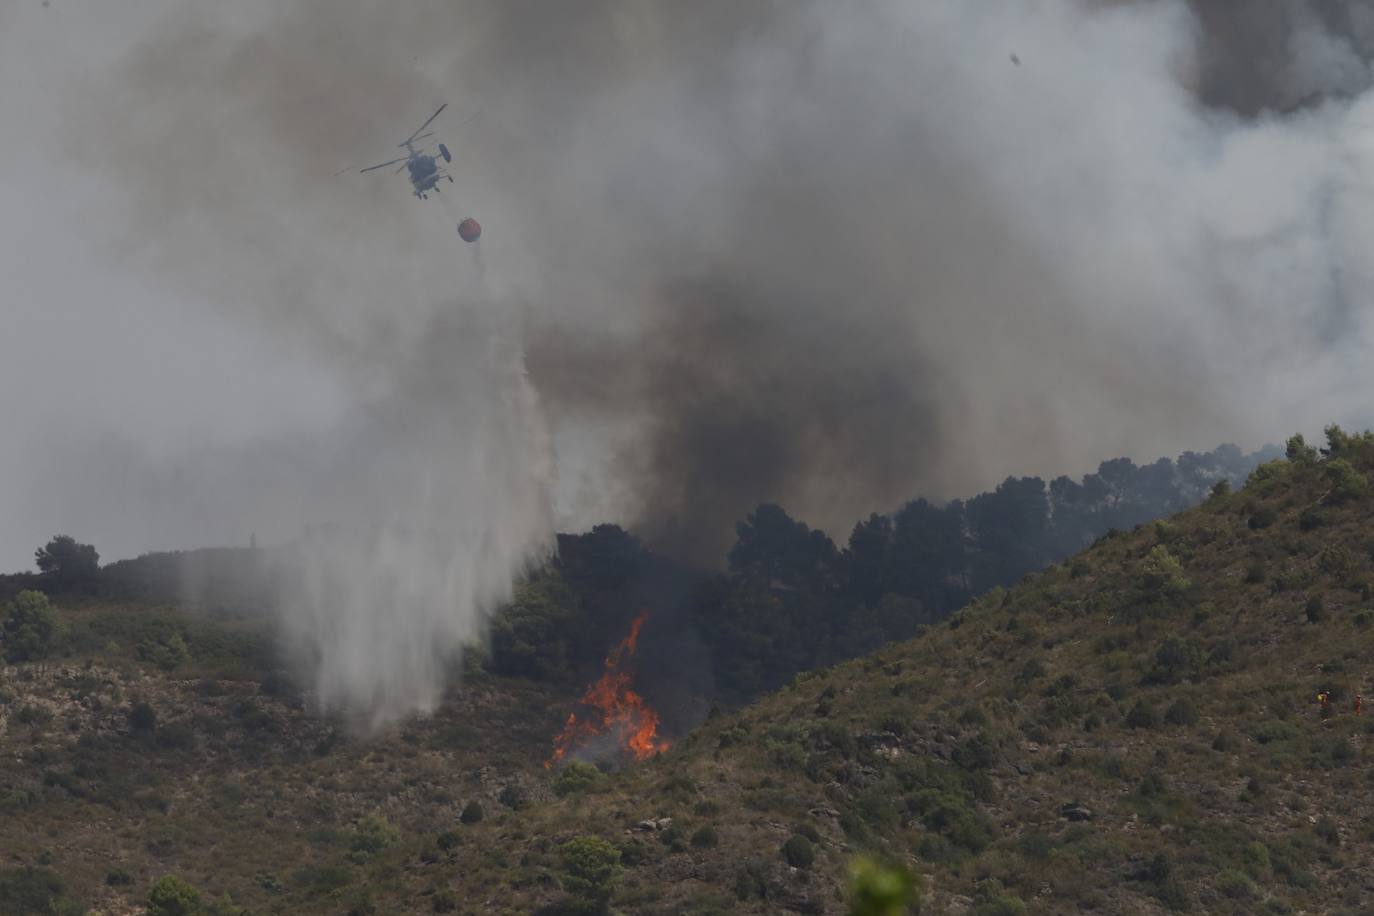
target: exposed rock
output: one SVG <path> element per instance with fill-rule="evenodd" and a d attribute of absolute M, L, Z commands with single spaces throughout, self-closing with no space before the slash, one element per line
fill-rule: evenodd
<path fill-rule="evenodd" d="M 1070 821 L 1079 822 L 1090 820 L 1094 817 L 1091 810 L 1081 805 L 1067 804 L 1061 810 L 1061 816 Z"/>
<path fill-rule="evenodd" d="M 672 818 L 665 817 L 656 819 L 647 819 L 636 824 L 636 829 L 648 832 L 655 832 L 665 830 L 673 824 Z"/>

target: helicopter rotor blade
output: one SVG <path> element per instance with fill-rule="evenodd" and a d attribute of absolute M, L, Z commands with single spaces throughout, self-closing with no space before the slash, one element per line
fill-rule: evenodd
<path fill-rule="evenodd" d="M 447 103 L 443 103 L 440 108 L 410 136 L 406 142 L 411 142 L 433 122 L 443 110 L 447 107 Z"/>
<path fill-rule="evenodd" d="M 482 113 L 483 109 L 479 108 L 476 112 L 454 125 L 453 129 L 455 130 L 473 120 Z"/>
<path fill-rule="evenodd" d="M 389 166 L 398 162 L 402 162 L 406 161 L 407 157 L 402 157 L 387 162 L 362 169 L 359 173 L 363 173 Z"/>
<path fill-rule="evenodd" d="M 406 165 L 402 165 L 401 167 L 396 170 L 393 174 L 399 174 L 406 169 Z"/>

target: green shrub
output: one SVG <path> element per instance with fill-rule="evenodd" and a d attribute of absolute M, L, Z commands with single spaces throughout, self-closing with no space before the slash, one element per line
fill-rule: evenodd
<path fill-rule="evenodd" d="M 156 712 L 152 706 L 146 702 L 140 701 L 132 705 L 127 715 L 127 720 L 132 732 L 139 734 L 151 734 L 157 727 L 157 717 Z"/>
<path fill-rule="evenodd" d="M 1196 706 L 1186 698 L 1179 698 L 1167 709 L 1164 717 L 1167 724 L 1179 726 L 1189 726 L 1196 725 L 1200 720 L 1200 714 Z"/>
<path fill-rule="evenodd" d="M 527 803 L 526 793 L 518 783 L 511 782 L 504 786 L 498 796 L 498 802 L 513 810 L 519 810 L 525 807 Z"/>
<path fill-rule="evenodd" d="M 648 861 L 650 857 L 650 848 L 646 843 L 636 838 L 630 838 L 619 842 L 620 859 L 623 864 L 630 867 L 635 867 Z"/>
<path fill-rule="evenodd" d="M 155 665 L 165 671 L 173 671 L 191 661 L 191 653 L 183 635 L 179 630 L 171 629 L 138 644 L 136 651 L 140 659 Z"/>
<path fill-rule="evenodd" d="M 560 878 L 563 886 L 580 910 L 590 913 L 604 913 L 607 909 L 620 869 L 620 851 L 614 846 L 597 836 L 577 836 L 559 847 L 561 867 Z"/>
<path fill-rule="evenodd" d="M 574 792 L 585 792 L 604 785 L 607 781 L 606 775 L 593 765 L 579 761 L 571 761 L 560 770 L 553 783 L 553 791 L 561 797 Z"/>
<path fill-rule="evenodd" d="M 1021 916 L 1028 912 L 1025 902 L 1015 895 L 1006 893 L 1002 883 L 995 878 L 988 878 L 978 882 L 975 888 L 975 896 L 972 911 L 973 916 Z"/>
<path fill-rule="evenodd" d="M 1216 881 L 1216 888 L 1219 893 L 1228 898 L 1242 900 L 1249 900 L 1255 898 L 1258 894 L 1258 889 L 1252 880 L 1243 872 L 1233 869 L 1228 869 L 1218 875 Z"/>
<path fill-rule="evenodd" d="M 1241 859 L 1243 866 L 1250 875 L 1257 878 L 1269 872 L 1271 865 L 1269 850 L 1262 842 L 1254 841 L 1247 845 L 1242 852 Z"/>
<path fill-rule="evenodd" d="M 1153 884 L 1160 885 L 1167 881 L 1171 876 L 1173 871 L 1172 863 L 1166 853 L 1159 851 L 1144 864 L 1136 876 L 1140 880 Z"/>
<path fill-rule="evenodd" d="M 736 897 L 741 901 L 747 901 L 754 898 L 766 899 L 768 895 L 767 870 L 763 863 L 756 861 L 750 861 L 737 867 L 734 889 Z"/>
<path fill-rule="evenodd" d="M 714 827 L 710 825 L 704 825 L 696 830 L 692 835 L 690 841 L 692 847 L 699 848 L 712 848 L 718 845 L 719 839 L 718 833 Z"/>
<path fill-rule="evenodd" d="M 358 892 L 353 904 L 347 912 L 347 916 L 378 916 L 379 911 L 371 892 L 367 890 Z"/>
<path fill-rule="evenodd" d="M 134 881 L 133 875 L 125 868 L 120 867 L 110 870 L 105 877 L 105 885 L 112 887 L 124 887 L 132 885 Z"/>
<path fill-rule="evenodd" d="M 1304 532 L 1314 530 L 1327 524 L 1329 520 L 1327 512 L 1316 506 L 1309 506 L 1300 513 L 1298 520 L 1299 529 Z"/>
<path fill-rule="evenodd" d="M 481 821 L 485 815 L 479 800 L 473 799 L 466 804 L 460 815 L 460 822 L 464 824 L 473 824 Z"/>
<path fill-rule="evenodd" d="M 687 838 L 682 824 L 675 821 L 659 832 L 658 837 L 661 843 L 673 852 L 681 852 L 687 849 Z"/>
<path fill-rule="evenodd" d="M 1323 470 L 1323 476 L 1330 486 L 1330 490 L 1327 501 L 1333 504 L 1338 504 L 1368 496 L 1370 492 L 1370 485 L 1366 477 L 1344 458 L 1336 458 L 1327 462 Z"/>
<path fill-rule="evenodd" d="M 1134 729 L 1153 728 L 1158 722 L 1153 708 L 1142 700 L 1137 702 L 1126 715 L 1125 724 L 1130 728 Z"/>
<path fill-rule="evenodd" d="M 158 880 L 151 888 L 146 904 L 147 916 L 199 916 L 203 911 L 198 890 L 189 883 L 174 875 L 166 875 Z"/>
<path fill-rule="evenodd" d="M 306 867 L 295 873 L 293 880 L 304 888 L 316 893 L 327 893 L 346 886 L 352 879 L 350 871 L 346 865 L 337 863 Z"/>
<path fill-rule="evenodd" d="M 1285 456 L 1290 463 L 1300 466 L 1310 466 L 1316 464 L 1319 456 L 1316 448 L 1306 444 L 1304 437 L 1300 434 L 1296 434 L 1288 439 L 1286 445 Z"/>
<path fill-rule="evenodd" d="M 1180 563 L 1163 544 L 1159 544 L 1150 550 L 1144 561 L 1139 581 L 1140 586 L 1147 596 L 1156 599 L 1165 599 L 1177 597 L 1188 590 L 1191 584 L 1184 574 Z"/>
<path fill-rule="evenodd" d="M 749 736 L 749 730 L 743 724 L 736 724 L 721 730 L 717 740 L 718 747 L 723 749 L 743 743 Z"/>
<path fill-rule="evenodd" d="M 1167 788 L 1163 778 L 1158 773 L 1150 772 L 1143 777 L 1138 788 L 1138 793 L 1143 797 L 1150 798 L 1166 794 Z"/>
<path fill-rule="evenodd" d="M 935 788 L 922 788 L 906 800 L 908 809 L 919 816 L 926 827 L 941 834 L 943 838 L 957 846 L 976 853 L 985 849 L 992 841 L 991 825 L 966 800 L 949 791 Z"/>
<path fill-rule="evenodd" d="M 966 770 L 980 770 L 992 767 L 996 761 L 996 748 L 986 732 L 980 731 L 974 735 L 958 744 L 951 753 L 951 760 L 958 766 Z"/>
<path fill-rule="evenodd" d="M 1191 901 L 1186 890 L 1180 881 L 1175 878 L 1171 878 L 1153 888 L 1153 895 L 1170 910 L 1177 912 L 1188 912 L 1191 908 Z"/>
<path fill-rule="evenodd" d="M 446 890 L 440 890 L 435 893 L 432 898 L 432 908 L 435 913 L 447 913 L 455 911 L 458 905 L 458 901 L 456 896 L 453 892 Z"/>
<path fill-rule="evenodd" d="M 369 814 L 359 819 L 355 827 L 350 842 L 350 849 L 354 852 L 373 856 L 400 841 L 400 832 L 378 814 Z"/>
<path fill-rule="evenodd" d="M 1292 740 L 1298 736 L 1298 729 L 1290 723 L 1279 720 L 1268 720 L 1256 724 L 1251 729 L 1251 736 L 1258 744 L 1267 744 Z"/>
<path fill-rule="evenodd" d="M 1307 866 L 1307 855 L 1297 846 L 1291 842 L 1270 847 L 1270 855 L 1273 873 L 1291 886 L 1302 888 L 1311 888 L 1316 886 L 1317 882 L 1315 877 Z"/>
<path fill-rule="evenodd" d="M 502 675 L 526 677 L 541 681 L 557 681 L 571 672 L 569 655 L 572 644 L 577 640 L 577 597 L 559 574 L 548 572 L 536 576 L 516 588 L 514 600 L 496 614 L 492 622 L 490 638 L 491 653 L 486 665 L 494 672 Z"/>
<path fill-rule="evenodd" d="M 790 866 L 801 869 L 809 869 L 813 863 L 815 855 L 812 843 L 804 836 L 795 833 L 783 843 L 780 849 L 781 856 Z"/>
<path fill-rule="evenodd" d="M 1277 511 L 1269 506 L 1262 506 L 1255 511 L 1249 518 L 1247 523 L 1249 528 L 1253 530 L 1260 530 L 1270 527 L 1277 519 Z"/>
<path fill-rule="evenodd" d="M 1348 765 L 1356 759 L 1357 753 L 1353 744 L 1347 738 L 1339 737 L 1331 741 L 1324 749 L 1326 758 L 1330 765 L 1339 767 Z"/>
<path fill-rule="evenodd" d="M 272 872 L 260 872 L 255 875 L 255 881 L 258 886 L 265 891 L 271 894 L 280 894 L 286 891 L 286 887 L 277 874 Z"/>
<path fill-rule="evenodd" d="M 1203 647 L 1195 640 L 1171 637 L 1163 641 L 1155 653 L 1153 666 L 1147 676 L 1147 682 L 1162 684 L 1176 684 L 1196 677 L 1201 668 L 1204 657 Z"/>
<path fill-rule="evenodd" d="M 65 898 L 65 883 L 58 874 L 46 868 L 22 867 L 0 869 L 0 911 L 8 916 L 66 916 L 70 913 L 80 914 L 85 911 Z"/>
<path fill-rule="evenodd" d="M 901 864 L 883 864 L 866 857 L 859 857 L 851 863 L 848 893 L 850 901 L 849 916 L 898 916 L 919 910 L 921 897 L 919 880 Z"/>
<path fill-rule="evenodd" d="M 69 638 L 69 629 L 61 619 L 45 594 L 34 590 L 20 591 L 0 612 L 0 630 L 5 660 L 14 663 L 41 660 L 63 649 Z"/>

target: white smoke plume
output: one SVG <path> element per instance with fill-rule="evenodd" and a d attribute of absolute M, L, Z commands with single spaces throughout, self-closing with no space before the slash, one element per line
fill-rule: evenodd
<path fill-rule="evenodd" d="M 513 579 L 550 555 L 553 540 L 548 495 L 552 482 L 549 446 L 535 395 L 524 373 L 521 353 L 480 321 L 439 321 L 415 375 L 424 383 L 402 388 L 405 405 L 383 403 L 365 441 L 339 457 L 334 485 L 352 491 L 328 493 L 322 520 L 289 555 L 282 609 L 289 634 L 316 674 L 316 692 L 324 709 L 348 715 L 367 727 L 380 727 L 407 713 L 432 711 L 440 699 L 460 647 L 480 643 L 487 615 L 511 597 Z"/>

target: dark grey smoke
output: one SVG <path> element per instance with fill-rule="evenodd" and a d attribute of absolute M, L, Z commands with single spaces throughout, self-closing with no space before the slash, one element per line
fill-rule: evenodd
<path fill-rule="evenodd" d="M 1244 4 L 1188 0 L 1201 34 L 1197 89 L 1202 102 L 1250 117 L 1266 112 L 1286 113 L 1333 98 L 1352 98 L 1371 86 L 1371 62 L 1374 58 L 1374 6 L 1365 0 L 1253 0 Z"/>
<path fill-rule="evenodd" d="M 722 556 L 733 520 L 761 500 L 803 504 L 830 517 L 844 517 L 856 505 L 893 503 L 909 492 L 918 470 L 930 464 L 938 450 L 937 405 L 920 384 L 921 368 L 906 346 L 852 321 L 855 305 L 784 283 L 751 289 L 746 271 L 666 285 L 653 300 L 652 322 L 632 348 L 588 351 L 561 346 L 555 338 L 539 338 L 529 358 L 533 375 L 561 407 L 645 411 L 643 435 L 615 456 L 616 467 L 647 500 L 639 527 L 648 540 L 672 555 L 714 565 Z M 860 351 L 868 358 L 849 361 L 844 355 Z"/>

